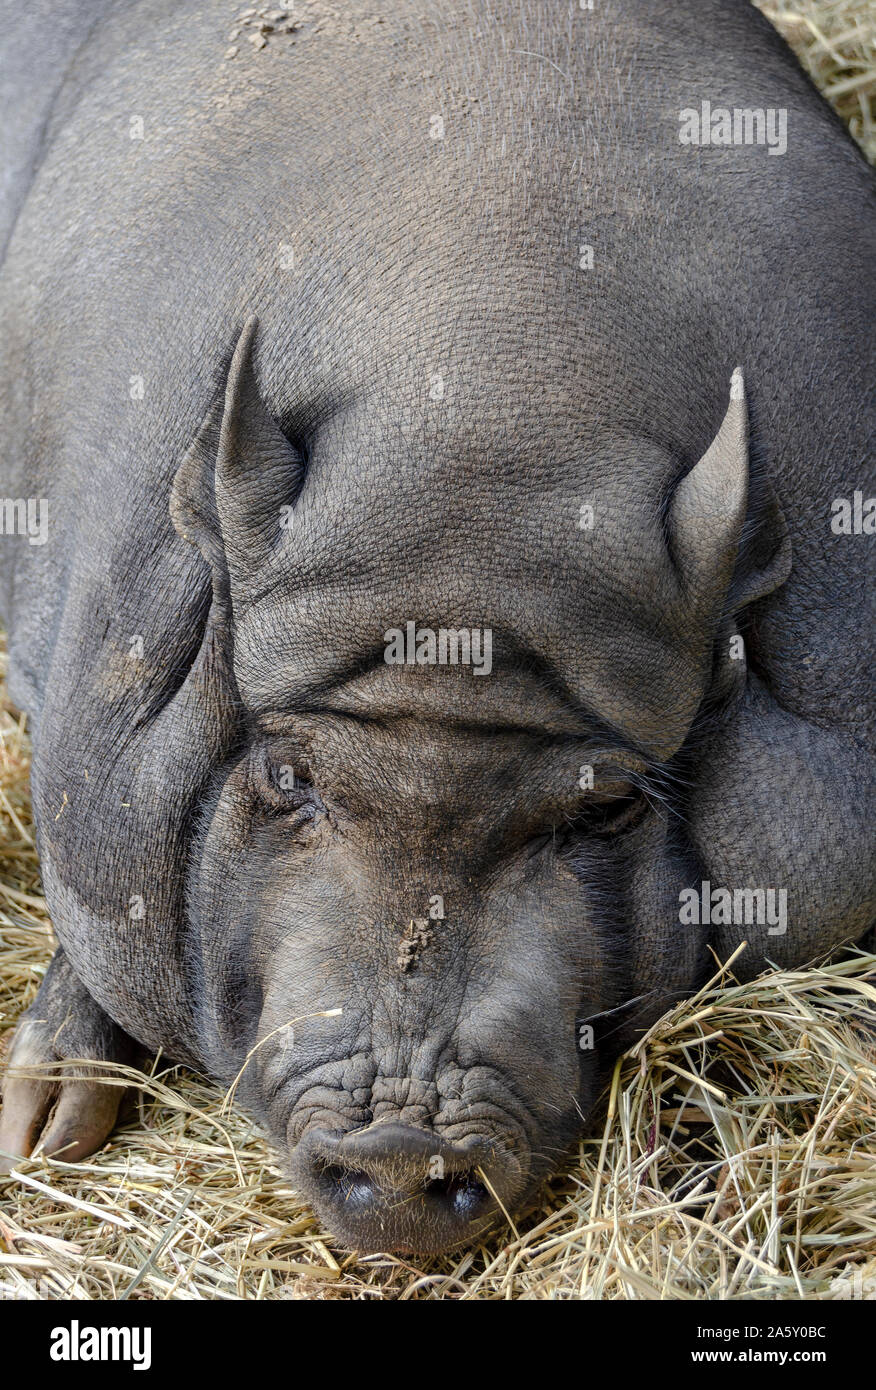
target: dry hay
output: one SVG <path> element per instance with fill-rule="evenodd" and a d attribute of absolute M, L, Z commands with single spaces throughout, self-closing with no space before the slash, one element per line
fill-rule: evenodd
<path fill-rule="evenodd" d="M 742 986 L 727 973 L 663 1018 L 621 1064 L 574 1162 L 543 1191 L 538 1208 L 484 1245 L 423 1264 L 389 1256 L 357 1257 L 341 1252 L 298 1198 L 254 1125 L 213 1085 L 185 1070 L 156 1067 L 141 1083 L 130 1119 L 95 1158 L 77 1166 L 37 1159 L 18 1164 L 18 1176 L 0 1180 L 0 1296 L 105 1299 L 435 1299 L 826 1299 L 876 1297 L 876 956 L 857 951 L 811 969 L 773 973 Z M 27 787 L 29 745 L 23 719 L 4 703 L 0 709 L 0 1037 L 7 1040 L 19 1012 L 33 999 L 52 952 L 52 935 L 39 883 Z M 792 6 L 763 5 L 872 158 L 876 155 L 876 12 L 868 3 L 812 0 Z"/>
<path fill-rule="evenodd" d="M 876 160 L 876 9 L 871 0 L 803 0 L 785 5 L 768 0 L 757 0 L 757 6 L 778 28 L 816 84 L 847 125 L 872 162 Z"/>

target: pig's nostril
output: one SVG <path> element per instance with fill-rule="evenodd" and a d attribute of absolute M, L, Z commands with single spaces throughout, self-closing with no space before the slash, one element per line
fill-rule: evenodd
<path fill-rule="evenodd" d="M 424 1179 L 420 1191 L 428 1202 L 443 1209 L 460 1220 L 471 1221 L 489 1201 L 489 1194 L 484 1184 L 471 1175 L 465 1174 L 439 1179 Z M 344 1203 L 349 1210 L 368 1211 L 382 1199 L 390 1195 L 373 1177 L 361 1170 L 353 1170 L 335 1165 L 324 1165 L 321 1170 L 322 1179 Z M 411 1184 L 407 1192 L 408 1200 L 416 1195 L 417 1184 Z"/>
<path fill-rule="evenodd" d="M 310 1192 L 320 1213 L 352 1249 L 424 1251 L 445 1249 L 495 1219 L 501 1203 L 491 1187 L 494 1176 L 500 1190 L 510 1167 L 499 1163 L 486 1138 L 465 1144 L 453 1144 L 430 1130 L 385 1121 L 342 1134 L 314 1128 L 300 1140 L 292 1168 L 305 1192 Z"/>
<path fill-rule="evenodd" d="M 432 1180 L 426 1183 L 426 1198 L 437 1199 L 442 1205 L 450 1209 L 456 1217 L 467 1221 L 474 1218 L 490 1198 L 485 1185 L 470 1175 L 439 1180 Z"/>
<path fill-rule="evenodd" d="M 361 1171 L 350 1170 L 332 1165 L 322 1168 L 322 1180 L 331 1185 L 346 1205 L 358 1210 L 367 1210 L 372 1207 L 378 1194 L 377 1186 L 369 1175 Z"/>

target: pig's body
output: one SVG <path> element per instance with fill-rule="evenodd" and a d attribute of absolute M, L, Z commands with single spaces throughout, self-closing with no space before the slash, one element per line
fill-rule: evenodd
<path fill-rule="evenodd" d="M 629 1030 L 701 981 L 711 957 L 749 939 L 744 968 L 796 961 L 864 932 L 873 920 L 873 538 L 831 530 L 833 500 L 875 491 L 864 467 L 873 424 L 866 345 L 873 320 L 872 175 L 770 27 L 743 2 L 623 3 L 535 15 L 527 5 L 388 6 L 297 4 L 295 20 L 223 62 L 235 10 L 223 4 L 86 6 L 51 35 L 52 59 L 36 82 L 14 40 L 6 53 L 17 153 L 2 188 L 7 250 L 0 280 L 3 496 L 48 499 L 47 543 L 0 536 L 0 599 L 10 635 L 10 688 L 35 730 L 34 801 L 47 895 L 62 949 L 20 1040 L 18 1057 L 128 1056 L 131 1037 L 231 1080 L 254 1045 L 292 1018 L 343 1008 L 269 1039 L 245 1072 L 240 1093 L 294 1155 L 299 1180 L 341 1235 L 356 1244 L 435 1247 L 465 1237 L 495 1209 L 472 1174 L 477 1159 L 506 1204 L 519 1202 L 568 1143 L 603 1062 L 624 1035 L 614 1008 Z M 787 150 L 681 145 L 679 111 L 720 106 L 787 110 Z M 385 664 L 385 632 L 408 624 L 492 632 L 492 669 Z M 786 926 L 680 922 L 680 894 L 703 883 L 786 892 Z M 68 1085 L 46 1143 L 94 1147 L 113 1117 L 83 1082 Z M 7 1098 L 3 1147 L 28 1147 L 41 1131 L 49 1096 L 21 1081 Z M 432 937 L 400 949 L 410 919 L 428 918 Z M 579 1048 L 577 1027 L 595 1018 L 596 1051 Z"/>

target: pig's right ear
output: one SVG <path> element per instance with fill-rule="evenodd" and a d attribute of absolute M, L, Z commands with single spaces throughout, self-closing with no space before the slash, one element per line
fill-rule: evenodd
<path fill-rule="evenodd" d="M 701 459 L 678 483 L 667 514 L 667 541 L 692 612 L 706 631 L 714 628 L 723 609 L 735 613 L 784 584 L 792 565 L 788 528 L 767 477 L 759 476 L 752 481 L 750 470 L 748 409 L 742 371 L 737 367 L 731 379 L 730 400 L 720 430 Z"/>
<path fill-rule="evenodd" d="M 252 359 L 257 320 L 251 316 L 240 335 L 229 369 L 224 391 L 216 397 L 176 474 L 171 501 L 171 514 L 178 533 L 197 545 L 210 565 L 214 579 L 214 594 L 224 597 L 242 587 L 268 562 L 281 535 L 281 507 L 295 504 L 305 473 L 303 456 L 280 430 L 268 411 L 258 389 Z"/>

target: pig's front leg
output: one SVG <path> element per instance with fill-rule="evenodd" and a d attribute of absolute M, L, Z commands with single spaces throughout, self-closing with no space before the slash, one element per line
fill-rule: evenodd
<path fill-rule="evenodd" d="M 67 1162 L 76 1162 L 100 1148 L 114 1126 L 125 1086 L 97 1078 L 106 1068 L 88 1071 L 88 1061 L 131 1064 L 137 1045 L 96 1004 L 71 969 L 62 949 L 58 948 L 33 1005 L 23 1015 L 14 1038 L 3 1085 L 3 1103 L 0 1112 L 0 1172 L 9 1172 L 17 1157 L 30 1155 L 35 1149 Z M 81 1062 L 81 1068 L 65 1067 L 61 1077 L 57 1065 L 40 1077 L 39 1070 L 49 1064 Z"/>

